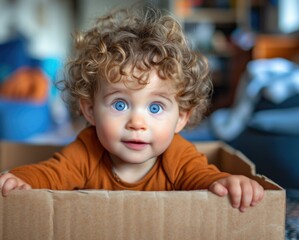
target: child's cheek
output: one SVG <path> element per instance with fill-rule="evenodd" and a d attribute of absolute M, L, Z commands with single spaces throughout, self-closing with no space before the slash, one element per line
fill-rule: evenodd
<path fill-rule="evenodd" d="M 162 127 L 158 129 L 156 129 L 155 134 L 155 138 L 158 142 L 162 144 L 165 143 L 169 143 L 173 137 L 173 131 L 171 131 L 166 127 Z"/>
<path fill-rule="evenodd" d="M 120 126 L 118 122 L 112 121 L 111 120 L 110 124 L 107 124 L 103 127 L 102 131 L 105 132 L 106 137 L 112 137 L 118 134 L 119 134 L 119 132 Z"/>
<path fill-rule="evenodd" d="M 98 124 L 97 128 L 98 134 L 102 136 L 101 139 L 105 138 L 108 140 L 117 138 L 120 134 L 120 130 L 121 126 L 120 122 L 116 119 L 107 118 L 103 117 L 101 120 L 100 118 Z M 105 116 L 104 114 L 103 116 Z"/>

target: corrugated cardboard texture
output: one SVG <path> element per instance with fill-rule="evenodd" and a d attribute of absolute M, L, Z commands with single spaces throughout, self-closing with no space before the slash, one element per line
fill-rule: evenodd
<path fill-rule="evenodd" d="M 245 156 L 224 144 L 219 142 L 196 144 L 199 150 L 206 153 L 210 160 L 223 170 L 233 173 L 251 176 L 259 181 L 266 188 L 264 200 L 256 207 L 248 209 L 244 214 L 232 208 L 227 197 L 220 198 L 207 191 L 142 192 L 136 191 L 56 191 L 43 190 L 15 191 L 5 198 L 0 197 L 0 238 L 4 240 L 34 240 L 61 239 L 65 240 L 94 239 L 178 239 L 203 239 L 214 240 L 225 239 L 234 240 L 251 239 L 255 240 L 264 239 L 284 239 L 285 219 L 285 191 L 265 177 L 256 176 L 254 166 Z M 28 146 L 10 143 L 0 143 L 0 162 L 4 162 L 2 157 L 6 158 L 5 168 L 10 165 L 22 164 L 39 160 L 44 160 L 52 151 L 61 148 L 52 146 L 51 148 Z"/>
<path fill-rule="evenodd" d="M 153 192 L 95 191 L 77 192 L 57 191 L 51 192 L 44 190 L 33 190 L 28 192 L 22 191 L 17 191 L 5 198 L 0 198 L 0 211 L 2 231 L 2 239 L 9 240 L 17 239 L 44 240 L 111 239 L 155 239 L 206 239 L 211 240 L 228 239 L 232 240 L 253 239 L 284 239 L 284 222 L 283 199 L 280 191 L 268 191 L 263 202 L 256 207 L 250 209 L 244 213 L 232 208 L 227 198 L 220 198 L 209 192 L 205 191 L 173 192 Z"/>

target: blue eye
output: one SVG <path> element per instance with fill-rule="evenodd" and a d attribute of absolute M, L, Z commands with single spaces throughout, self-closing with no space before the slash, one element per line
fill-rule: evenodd
<path fill-rule="evenodd" d="M 125 101 L 119 100 L 113 103 L 113 108 L 117 110 L 118 111 L 123 111 L 127 109 L 127 105 Z"/>
<path fill-rule="evenodd" d="M 162 107 L 158 104 L 156 103 L 154 103 L 149 106 L 149 111 L 154 114 L 160 113 L 162 111 Z"/>

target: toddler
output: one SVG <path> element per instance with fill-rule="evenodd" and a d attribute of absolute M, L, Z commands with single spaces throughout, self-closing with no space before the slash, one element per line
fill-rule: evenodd
<path fill-rule="evenodd" d="M 210 74 L 206 58 L 190 48 L 180 25 L 172 16 L 152 7 L 146 6 L 114 11 L 98 19 L 94 27 L 88 31 L 78 35 L 76 39 L 77 54 L 68 65 L 68 76 L 62 83 L 65 99 L 75 113 L 82 114 L 88 123 L 87 127 L 81 131 L 75 141 L 66 146 L 59 152 L 55 153 L 51 159 L 35 164 L 15 168 L 0 176 L 0 188 L 4 196 L 14 189 L 44 188 L 58 190 L 93 189 L 158 191 L 207 189 L 220 196 L 229 194 L 232 206 L 242 211 L 257 204 L 263 198 L 263 188 L 255 181 L 244 176 L 234 175 L 219 171 L 215 166 L 208 164 L 205 155 L 197 151 L 193 144 L 182 138 L 178 133 L 186 126 L 192 126 L 199 122 L 208 106 L 211 89 Z"/>

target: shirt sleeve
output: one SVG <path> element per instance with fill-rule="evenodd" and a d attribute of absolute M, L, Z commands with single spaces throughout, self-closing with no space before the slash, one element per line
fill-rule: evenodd
<path fill-rule="evenodd" d="M 178 190 L 192 190 L 207 189 L 213 182 L 230 175 L 230 174 L 225 172 L 221 172 L 215 165 L 209 164 L 207 159 L 205 155 L 197 150 L 193 144 L 183 139 L 179 139 L 179 141 L 176 140 L 174 144 L 170 148 L 170 152 L 168 151 L 166 164 L 167 170 L 170 174 L 170 178 L 174 185 L 174 188 Z"/>
<path fill-rule="evenodd" d="M 33 188 L 43 189 L 64 190 L 69 190 L 80 189 L 84 188 L 86 182 L 91 171 L 91 158 L 88 147 L 81 137 L 78 137 L 75 141 L 63 148 L 60 152 L 54 153 L 53 157 L 45 161 L 35 164 L 23 166 L 10 170 L 10 172 L 24 181 L 29 184 Z"/>

